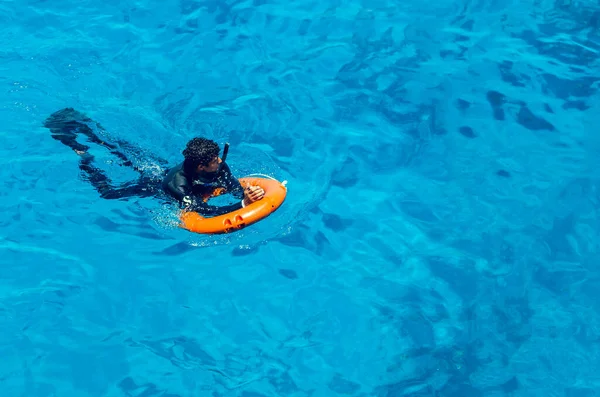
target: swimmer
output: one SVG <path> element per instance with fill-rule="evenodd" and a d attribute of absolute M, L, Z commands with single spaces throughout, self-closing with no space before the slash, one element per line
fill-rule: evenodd
<path fill-rule="evenodd" d="M 229 167 L 219 155 L 220 150 L 217 142 L 204 138 L 194 138 L 189 141 L 182 153 L 184 157 L 183 162 L 167 171 L 162 178 L 146 174 L 132 163 L 123 152 L 118 150 L 119 147 L 126 147 L 134 152 L 139 150 L 122 140 L 116 140 L 117 146 L 99 138 L 93 129 L 103 130 L 102 126 L 83 114 L 71 108 L 65 108 L 50 115 L 44 122 L 44 126 L 50 130 L 52 137 L 70 148 L 81 157 L 79 167 L 89 181 L 104 199 L 126 199 L 130 197 L 151 197 L 164 198 L 165 194 L 178 202 L 181 208 L 199 213 L 204 216 L 216 216 L 242 208 L 264 197 L 264 190 L 256 185 L 243 189 L 237 178 L 233 176 Z M 102 171 L 93 165 L 94 157 L 88 153 L 89 146 L 76 141 L 78 134 L 83 134 L 91 142 L 107 148 L 110 152 L 121 160 L 121 165 L 130 167 L 141 174 L 136 181 L 124 183 L 114 187 L 112 182 Z M 240 201 L 228 206 L 210 206 L 203 199 L 216 188 L 220 188 Z M 166 166 L 167 162 L 159 158 L 153 158 L 155 163 Z"/>
<path fill-rule="evenodd" d="M 258 186 L 251 186 L 243 189 L 238 179 L 233 177 L 229 167 L 219 156 L 220 148 L 216 142 L 202 137 L 198 137 L 190 140 L 183 151 L 184 161 L 168 171 L 162 185 L 165 191 L 182 204 L 186 209 L 208 215 L 219 215 L 235 211 L 263 198 L 264 190 Z M 204 198 L 210 195 L 216 188 L 220 188 L 241 201 L 228 206 L 209 206 L 204 202 Z"/>

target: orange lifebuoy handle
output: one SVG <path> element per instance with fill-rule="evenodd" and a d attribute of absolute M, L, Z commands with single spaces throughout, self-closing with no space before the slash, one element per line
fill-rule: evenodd
<path fill-rule="evenodd" d="M 187 211 L 183 211 L 180 215 L 181 227 L 192 232 L 204 234 L 215 234 L 228 233 L 240 230 L 265 218 L 274 212 L 281 206 L 285 199 L 287 194 L 287 190 L 286 186 L 277 180 L 265 178 L 240 178 L 239 181 L 245 187 L 254 185 L 259 186 L 265 191 L 264 197 L 260 200 L 250 204 L 238 210 L 225 214 L 210 218 L 206 218 L 195 212 Z"/>

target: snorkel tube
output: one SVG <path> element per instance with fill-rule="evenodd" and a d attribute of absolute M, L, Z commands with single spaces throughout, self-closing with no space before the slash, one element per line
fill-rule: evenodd
<path fill-rule="evenodd" d="M 222 162 L 225 162 L 228 154 L 229 146 L 229 142 L 225 143 L 223 151 L 223 154 L 221 158 Z"/>

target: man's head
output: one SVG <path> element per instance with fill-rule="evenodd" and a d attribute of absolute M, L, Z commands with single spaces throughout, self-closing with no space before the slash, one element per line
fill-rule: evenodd
<path fill-rule="evenodd" d="M 185 159 L 186 167 L 187 168 L 196 172 L 216 172 L 219 168 L 221 161 L 219 157 L 220 148 L 216 142 L 205 138 L 197 137 L 199 138 L 194 138 L 189 141 L 182 153 Z"/>

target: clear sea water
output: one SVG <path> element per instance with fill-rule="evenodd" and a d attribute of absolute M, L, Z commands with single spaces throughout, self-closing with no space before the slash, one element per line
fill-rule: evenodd
<path fill-rule="evenodd" d="M 0 122 L 0 206 L 0 388 L 2 397 L 232 396 L 247 397 L 551 396 L 586 397 L 600 395 L 600 213 L 600 134 L 600 6 L 597 1 L 560 0 L 382 1 L 121 1 L 0 1 Z M 263 173 L 288 182 L 289 196 L 280 210 L 261 223 L 232 235 L 209 237 L 178 229 L 174 208 L 151 199 L 103 200 L 80 173 L 77 155 L 54 139 L 42 125 L 48 114 L 71 106 L 103 125 L 107 135 L 137 145 L 146 155 L 135 155 L 134 162 L 151 173 L 161 173 L 156 155 L 176 165 L 187 139 L 200 135 L 231 144 L 228 161 L 235 174 Z M 131 180 L 136 173 L 114 164 L 115 158 L 100 148 L 93 149 L 98 165 L 117 182 Z"/>

